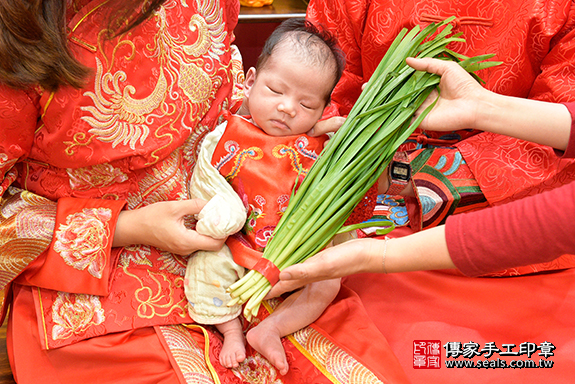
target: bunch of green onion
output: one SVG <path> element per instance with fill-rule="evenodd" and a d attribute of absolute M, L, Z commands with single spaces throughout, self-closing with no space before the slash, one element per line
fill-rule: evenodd
<path fill-rule="evenodd" d="M 422 30 L 417 26 L 410 31 L 402 30 L 390 47 L 362 92 L 346 120 L 327 145 L 304 179 L 297 193 L 293 194 L 285 211 L 264 251 L 263 256 L 273 262 L 280 270 L 305 260 L 324 248 L 336 234 L 350 229 L 342 227 L 354 208 L 376 182 L 391 161 L 397 149 L 417 127 L 434 105 L 429 106 L 417 119 L 413 119 L 414 114 L 439 82 L 439 76 L 415 70 L 404 63 L 407 57 L 433 57 L 456 61 L 470 73 L 499 64 L 495 62 L 482 62 L 494 55 L 485 55 L 467 58 L 445 47 L 451 42 L 464 41 L 459 34 L 451 35 L 451 18 L 439 23 L 431 24 Z M 247 303 L 244 309 L 244 315 L 248 320 L 257 314 L 261 302 L 272 286 L 260 272 L 252 270 L 228 289 L 233 299 L 228 305 Z"/>

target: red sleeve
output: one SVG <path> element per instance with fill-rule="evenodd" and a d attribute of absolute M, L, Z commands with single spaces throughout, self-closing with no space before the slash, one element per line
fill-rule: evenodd
<path fill-rule="evenodd" d="M 509 268 L 551 261 L 565 254 L 575 254 L 575 219 L 575 181 L 564 186 L 503 205 L 482 210 L 449 217 L 446 222 L 446 237 L 449 253 L 456 267 L 463 273 L 470 276 L 476 276 Z"/>
<path fill-rule="evenodd" d="M 74 198 L 63 198 L 58 201 L 55 226 L 53 239 L 44 257 L 36 259 L 19 278 L 19 283 L 61 291 L 99 295 L 108 295 L 120 248 L 111 248 L 118 216 L 126 202 L 122 200 L 86 199 Z"/>
<path fill-rule="evenodd" d="M 569 141 L 566 149 L 562 156 L 564 158 L 575 158 L 575 102 L 572 102 L 563 104 L 568 108 L 572 118 L 571 132 Z"/>

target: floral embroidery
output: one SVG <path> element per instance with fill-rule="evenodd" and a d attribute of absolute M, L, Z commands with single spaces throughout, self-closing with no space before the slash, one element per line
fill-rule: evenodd
<path fill-rule="evenodd" d="M 105 320 L 104 312 L 98 296 L 81 294 L 73 295 L 75 299 L 73 301 L 70 293 L 58 292 L 58 295 L 52 307 L 52 319 L 54 323 L 52 330 L 52 340 L 65 339 L 84 332 L 91 326 L 102 324 Z"/>
<path fill-rule="evenodd" d="M 67 172 L 70 178 L 69 182 L 72 189 L 77 190 L 85 190 L 93 188 L 102 188 L 117 183 L 121 183 L 128 180 L 128 176 L 119 169 L 109 164 L 99 164 L 90 167 L 74 169 L 68 168 Z"/>
<path fill-rule="evenodd" d="M 66 219 L 66 224 L 61 224 L 56 233 L 56 241 L 54 244 L 54 251 L 58 253 L 63 258 L 67 265 L 71 266 L 79 270 L 83 270 L 87 268 L 89 273 L 96 278 L 102 278 L 103 271 L 105 267 L 106 255 L 106 250 L 110 234 L 107 222 L 112 218 L 112 211 L 107 208 L 87 208 L 79 212 L 69 215 Z"/>
<path fill-rule="evenodd" d="M 278 197 L 277 202 L 280 209 L 279 208 L 279 212 L 276 213 L 281 217 L 287 208 L 289 201 L 290 196 L 286 194 L 283 194 Z"/>
<path fill-rule="evenodd" d="M 254 204 L 249 204 L 249 214 L 244 227 L 244 231 L 247 233 L 252 232 L 257 224 L 257 220 L 265 216 L 265 213 L 263 212 L 263 208 L 266 203 L 266 201 L 264 197 L 260 195 L 256 195 L 254 198 L 254 203 L 256 203 L 260 206 L 256 207 Z"/>
<path fill-rule="evenodd" d="M 258 353 L 253 356 L 249 356 L 242 362 L 238 368 L 235 368 L 231 371 L 237 376 L 246 382 L 253 383 L 280 384 L 283 382 L 278 378 L 278 374 L 275 368 L 264 358 Z"/>
<path fill-rule="evenodd" d="M 257 245 L 263 249 L 264 248 L 265 248 L 268 242 L 271 238 L 275 229 L 275 226 L 269 225 L 260 229 L 256 232 L 255 241 Z"/>

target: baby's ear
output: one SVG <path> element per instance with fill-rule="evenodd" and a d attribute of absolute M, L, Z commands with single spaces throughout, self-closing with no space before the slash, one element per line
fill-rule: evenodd
<path fill-rule="evenodd" d="M 244 96 L 249 98 L 249 95 L 253 86 L 255 82 L 256 76 L 256 69 L 252 66 L 248 71 L 245 76 L 244 84 Z"/>

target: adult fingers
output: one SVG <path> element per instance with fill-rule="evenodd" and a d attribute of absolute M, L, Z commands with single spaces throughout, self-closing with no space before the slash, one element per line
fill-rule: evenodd
<path fill-rule="evenodd" d="M 336 117 L 329 118 L 324 120 L 318 121 L 312 129 L 308 131 L 308 135 L 313 136 L 320 136 L 327 133 L 336 131 L 342 126 L 345 121 L 345 118 L 340 116 L 334 116 Z"/>
<path fill-rule="evenodd" d="M 186 214 L 196 214 L 200 212 L 207 203 L 208 202 L 202 199 L 190 199 L 188 200 L 182 200 L 178 201 L 179 207 Z"/>
<path fill-rule="evenodd" d="M 193 247 L 197 250 L 213 251 L 217 251 L 221 249 L 224 244 L 226 239 L 215 239 L 211 237 L 199 234 L 196 231 L 193 241 Z"/>
<path fill-rule="evenodd" d="M 442 76 L 453 64 L 458 65 L 455 62 L 430 58 L 415 58 L 411 57 L 406 59 L 406 63 L 413 68 L 417 70 L 422 71 L 428 72 Z"/>
<path fill-rule="evenodd" d="M 286 292 L 293 291 L 311 283 L 332 278 L 329 272 L 322 261 L 322 255 L 319 254 L 314 256 L 303 263 L 290 266 L 283 270 L 280 274 L 280 280 L 272 288 L 265 298 L 268 298 L 276 297 Z"/>

